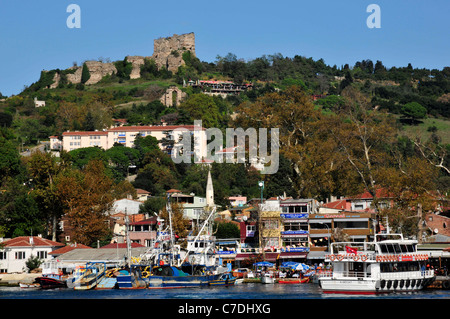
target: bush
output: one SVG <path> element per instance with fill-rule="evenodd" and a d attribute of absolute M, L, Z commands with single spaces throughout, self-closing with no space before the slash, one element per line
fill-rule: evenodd
<path fill-rule="evenodd" d="M 28 268 L 28 272 L 30 272 L 35 269 L 39 268 L 40 266 L 43 262 L 44 261 L 40 259 L 36 256 L 31 255 L 25 263 L 26 267 Z"/>

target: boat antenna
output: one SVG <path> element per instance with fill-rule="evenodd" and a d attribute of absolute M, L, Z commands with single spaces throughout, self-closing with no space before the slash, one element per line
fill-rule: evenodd
<path fill-rule="evenodd" d="M 169 217 L 170 236 L 171 246 L 171 250 L 170 248 L 171 253 L 171 257 L 170 259 L 171 265 L 173 264 L 173 260 L 174 256 L 173 257 L 174 251 L 173 252 L 174 246 L 173 234 L 172 219 L 172 211 L 170 201 L 170 196 L 168 193 L 167 198 L 167 203 L 166 205 Z"/>

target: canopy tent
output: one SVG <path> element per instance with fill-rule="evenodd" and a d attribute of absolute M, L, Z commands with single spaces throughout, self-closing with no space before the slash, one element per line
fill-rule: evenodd
<path fill-rule="evenodd" d="M 300 263 L 294 268 L 295 270 L 304 271 L 308 270 L 311 268 L 307 265 L 302 263 Z"/>
<path fill-rule="evenodd" d="M 283 262 L 280 266 L 280 268 L 289 268 L 293 270 L 305 271 L 310 269 L 311 268 L 307 265 L 303 263 L 293 262 Z"/>
<path fill-rule="evenodd" d="M 268 267 L 273 267 L 274 265 L 274 264 L 269 262 L 263 261 L 262 262 L 258 262 L 253 264 L 253 266 L 257 267 L 261 266 Z"/>

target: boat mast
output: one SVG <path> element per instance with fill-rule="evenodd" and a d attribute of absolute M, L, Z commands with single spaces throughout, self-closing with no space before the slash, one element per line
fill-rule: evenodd
<path fill-rule="evenodd" d="M 171 246 L 170 250 L 171 254 L 170 261 L 170 265 L 174 264 L 173 263 L 174 256 L 174 245 L 173 236 L 172 217 L 172 212 L 170 202 L 170 195 L 168 195 L 167 202 L 167 209 L 169 216 L 170 237 Z"/>
<path fill-rule="evenodd" d="M 125 217 L 126 231 L 126 235 L 127 253 L 127 261 L 129 269 L 131 268 L 131 247 L 129 233 L 129 220 L 127 212 L 127 208 L 125 208 Z"/>

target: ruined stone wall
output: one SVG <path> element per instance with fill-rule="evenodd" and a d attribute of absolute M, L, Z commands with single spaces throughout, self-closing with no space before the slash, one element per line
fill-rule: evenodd
<path fill-rule="evenodd" d="M 171 72 L 176 73 L 179 66 L 186 64 L 182 58 L 182 53 L 189 50 L 194 57 L 195 55 L 195 33 L 189 33 L 180 35 L 175 34 L 170 37 L 155 39 L 154 42 L 154 50 L 153 55 L 148 57 L 138 56 L 127 56 L 127 61 L 132 63 L 132 71 L 130 75 L 130 79 L 136 79 L 141 77 L 140 70 L 141 66 L 144 64 L 145 58 L 150 58 L 154 59 L 158 68 L 165 67 Z M 98 83 L 103 77 L 118 72 L 114 64 L 115 63 L 105 63 L 97 61 L 85 61 L 86 64 L 89 70 L 90 76 L 89 80 L 84 84 L 88 85 Z M 67 82 L 75 84 L 81 83 L 82 71 L 82 66 L 75 66 L 68 69 L 76 72 L 67 74 Z M 60 75 L 55 73 L 54 82 L 49 88 L 56 88 L 60 81 Z"/>
<path fill-rule="evenodd" d="M 174 86 L 170 86 L 161 97 L 160 100 L 162 104 L 168 107 L 177 106 L 179 106 L 182 101 L 186 98 L 187 94 L 179 89 L 178 87 Z"/>
<path fill-rule="evenodd" d="M 144 62 L 145 57 L 141 56 L 127 56 L 127 61 L 132 63 L 132 71 L 130 75 L 130 79 L 136 79 L 141 77 L 140 70 L 141 66 L 145 63 Z"/>
<path fill-rule="evenodd" d="M 184 65 L 184 61 L 182 58 L 182 53 L 186 51 L 190 51 L 195 57 L 195 34 L 193 33 L 179 35 L 175 34 L 171 37 L 162 38 L 154 40 L 154 52 L 152 57 L 155 61 L 158 68 L 165 67 L 170 71 L 174 73 L 177 72 L 179 66 Z"/>
<path fill-rule="evenodd" d="M 108 75 L 112 75 L 113 73 L 117 73 L 117 69 L 113 63 L 104 63 L 97 61 L 86 61 L 85 63 L 88 68 L 90 73 L 90 77 L 89 79 L 85 84 L 89 85 L 92 84 L 98 83 L 104 76 Z"/>

